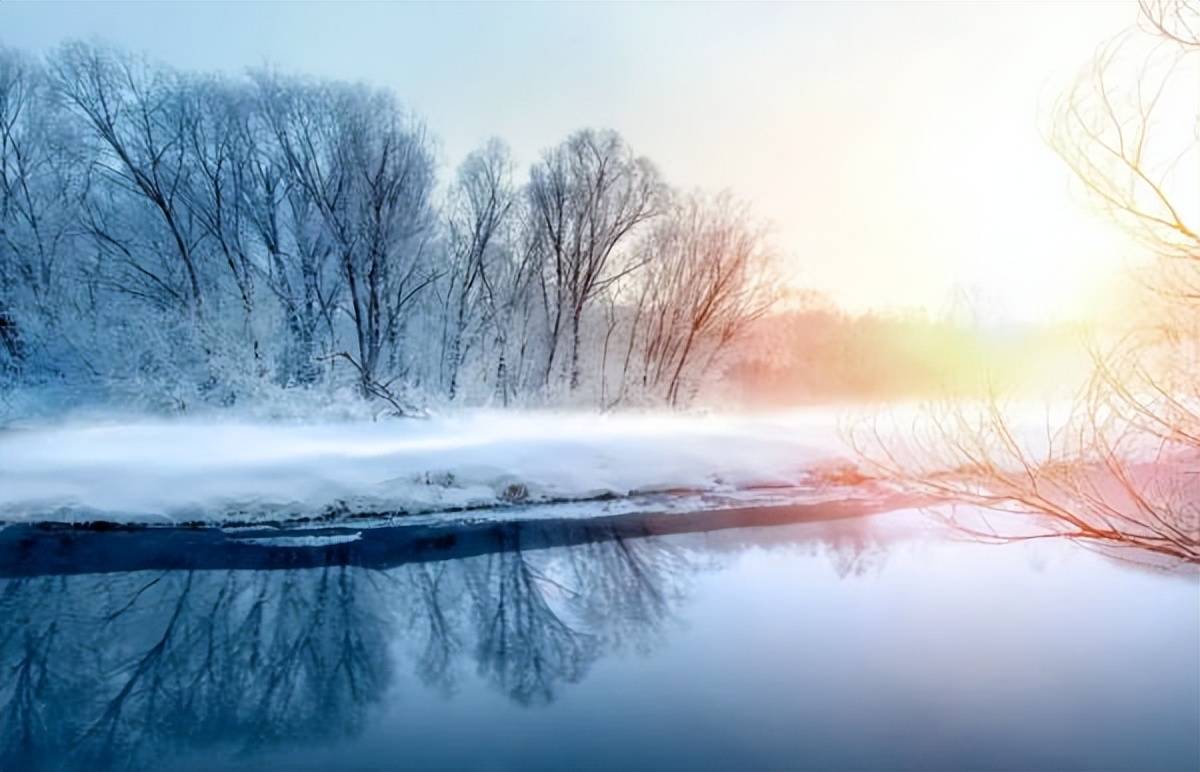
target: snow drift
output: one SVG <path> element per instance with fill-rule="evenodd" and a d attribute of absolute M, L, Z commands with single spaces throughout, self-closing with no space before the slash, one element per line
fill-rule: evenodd
<path fill-rule="evenodd" d="M 200 420 L 94 422 L 0 432 L 0 521 L 249 522 L 372 513 L 414 514 L 499 505 L 623 497 L 662 493 L 745 493 L 811 486 L 813 468 L 835 461 L 839 454 L 835 418 L 829 412 L 805 411 L 766 415 L 683 416 L 654 414 L 593 415 L 564 413 L 477 411 L 426 420 L 306 424 Z"/>

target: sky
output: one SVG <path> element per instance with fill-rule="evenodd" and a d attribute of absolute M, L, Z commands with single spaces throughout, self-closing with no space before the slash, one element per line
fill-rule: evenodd
<path fill-rule="evenodd" d="M 260 66 L 393 88 L 439 138 L 445 177 L 469 151 L 494 135 L 502 137 L 524 164 L 580 127 L 616 128 L 677 187 L 733 191 L 767 221 L 788 283 L 822 292 L 849 309 L 946 311 L 959 298 L 969 298 L 983 313 L 1007 320 L 1071 319 L 1084 315 L 1129 258 L 1132 248 L 1090 207 L 1041 136 L 1048 104 L 1105 40 L 1135 23 L 1136 2 L 1014 2 L 992 3 L 601 4 L 43 3 L 0 2 L 0 43 L 38 52 L 73 38 L 108 41 L 178 68 L 235 73 Z"/>

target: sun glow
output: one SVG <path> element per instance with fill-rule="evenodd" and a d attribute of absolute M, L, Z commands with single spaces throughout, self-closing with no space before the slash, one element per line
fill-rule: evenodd
<path fill-rule="evenodd" d="M 1143 253 L 1092 205 L 1047 141 L 1048 123 L 1057 96 L 1089 61 L 1098 43 L 1133 23 L 1128 7 L 1094 8 L 1085 16 L 1069 5 L 1037 6 L 907 6 L 891 20 L 911 31 L 897 42 L 894 28 L 864 23 L 842 54 L 854 62 L 833 81 L 817 79 L 820 63 L 801 58 L 771 62 L 791 75 L 790 90 L 761 94 L 753 78 L 742 78 L 755 97 L 771 97 L 772 110 L 755 115 L 753 143 L 739 142 L 733 135 L 711 144 L 735 149 L 706 160 L 726 183 L 747 194 L 776 225 L 779 245 L 788 253 L 796 286 L 815 287 L 851 310 L 921 308 L 936 315 L 971 297 L 979 316 L 1003 323 L 1069 321 L 1103 316 L 1109 304 L 1108 290 L 1126 266 L 1140 262 Z M 750 52 L 748 60 L 762 66 L 762 55 Z M 890 11 L 880 9 L 881 24 Z"/>

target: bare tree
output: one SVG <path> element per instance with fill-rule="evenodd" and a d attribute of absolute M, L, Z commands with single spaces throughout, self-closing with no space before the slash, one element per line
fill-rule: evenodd
<path fill-rule="evenodd" d="M 59 292 L 65 276 L 72 274 L 69 256 L 82 177 L 77 170 L 80 159 L 76 139 L 52 100 L 49 83 L 41 64 L 12 50 L 0 48 L 0 352 L 6 352 L 9 362 L 18 366 L 28 353 L 28 344 L 39 337 L 42 349 L 50 345 L 49 337 L 63 338 L 62 317 L 71 310 L 72 299 Z M 26 311 L 23 325 L 18 319 L 21 308 Z M 41 334 L 28 328 L 34 321 Z"/>
<path fill-rule="evenodd" d="M 334 245 L 315 201 L 291 173 L 287 155 L 277 142 L 274 128 L 286 123 L 290 90 L 261 76 L 253 92 L 251 117 L 240 125 L 240 139 L 246 146 L 250 185 L 240 186 L 247 218 L 263 249 L 261 282 L 281 305 L 288 334 L 282 372 L 284 384 L 308 385 L 318 380 L 318 355 L 330 356 L 336 335 L 334 318 L 338 296 L 343 286 L 334 257 Z M 321 329 L 325 330 L 325 350 L 320 351 Z"/>
<path fill-rule="evenodd" d="M 676 406 L 685 400 L 683 388 L 690 366 L 695 384 L 702 380 L 716 359 L 746 326 L 767 312 L 776 298 L 769 254 L 765 247 L 763 230 L 752 222 L 747 207 L 724 194 L 712 199 L 695 193 L 674 205 L 668 216 L 659 222 L 641 247 L 645 267 L 638 278 L 645 286 L 638 299 L 634 334 L 641 336 L 642 363 L 640 376 L 642 389 L 661 392 L 668 403 Z"/>
<path fill-rule="evenodd" d="M 503 302 L 496 284 L 503 276 L 502 262 L 511 259 L 507 230 L 514 204 L 515 191 L 512 181 L 512 164 L 507 146 L 498 140 L 491 140 L 481 149 L 470 154 L 460 167 L 456 184 L 451 193 L 447 218 L 449 245 L 447 283 L 449 338 L 444 364 L 449 370 L 448 397 L 453 400 L 459 391 L 459 373 L 465 352 L 472 339 L 471 328 L 489 325 L 494 332 L 494 342 L 502 362 L 506 343 L 506 317 L 498 306 Z"/>
<path fill-rule="evenodd" d="M 568 336 L 570 349 L 567 370 L 569 388 L 574 391 L 580 384 L 580 333 L 585 310 L 598 295 L 640 266 L 638 262 L 622 250 L 637 227 L 660 212 L 664 190 L 656 171 L 647 160 L 635 157 L 615 132 L 580 131 L 546 154 L 532 170 L 527 192 L 531 210 L 531 240 L 540 255 L 544 269 L 549 338 L 544 380 L 549 385 L 562 336 Z"/>
<path fill-rule="evenodd" d="M 10 367 L 17 368 L 24 354 L 18 322 L 13 308 L 16 291 L 16 276 L 24 274 L 26 281 L 36 287 L 37 272 L 28 272 L 27 249 L 24 244 L 16 243 L 18 222 L 22 222 L 37 234 L 38 220 L 30 179 L 33 149 L 28 146 L 33 140 L 26 128 L 30 112 L 36 109 L 33 103 L 36 88 L 32 65 L 17 53 L 6 49 L 0 49 L 0 351 L 5 352 Z"/>
<path fill-rule="evenodd" d="M 256 297 L 255 277 L 262 271 L 261 253 L 248 206 L 256 197 L 252 187 L 259 181 L 254 175 L 254 145 L 246 141 L 252 116 L 250 102 L 245 91 L 213 78 L 183 80 L 179 85 L 185 162 L 193 171 L 182 191 L 184 206 L 203 238 L 203 248 L 214 258 L 210 261 L 224 267 L 242 313 L 237 338 L 246 342 L 258 362 L 262 355 L 254 324 Z"/>
<path fill-rule="evenodd" d="M 1047 420 L 1043 438 L 1027 430 L 993 397 L 981 405 L 944 405 L 899 431 L 858 430 L 854 438 L 864 457 L 878 471 L 941 500 L 1034 516 L 1017 526 L 978 516 L 951 522 L 976 537 L 998 540 L 1063 537 L 1087 543 L 1200 562 L 1200 511 L 1194 469 L 1200 457 L 1200 396 L 1194 375 L 1198 351 L 1200 237 L 1197 233 L 1200 125 L 1196 69 L 1200 46 L 1195 33 L 1198 8 L 1194 2 L 1142 2 L 1144 26 L 1155 34 L 1150 40 L 1131 32 L 1101 49 L 1092 65 L 1058 103 L 1049 140 L 1079 181 L 1105 211 L 1158 257 L 1147 283 L 1164 307 L 1153 324 L 1136 326 L 1114 344 L 1093 349 L 1094 372 L 1065 420 Z"/>
<path fill-rule="evenodd" d="M 1186 113 L 1195 100 L 1196 58 L 1200 44 L 1186 45 L 1169 40 L 1148 41 L 1145 36 L 1131 31 L 1102 46 L 1091 66 L 1062 95 L 1054 110 L 1049 136 L 1050 144 L 1078 181 L 1108 216 L 1162 259 L 1159 267 L 1169 269 L 1159 290 L 1189 300 L 1197 296 L 1190 273 L 1200 256 L 1200 225 L 1194 189 L 1197 172 L 1196 116 Z"/>
<path fill-rule="evenodd" d="M 146 249 L 154 258 L 135 253 L 131 243 L 140 234 L 116 233 L 107 217 L 93 215 L 90 224 L 98 246 L 124 265 L 128 282 L 122 289 L 159 298 L 161 302 L 176 302 L 199 320 L 205 294 L 197 246 L 201 234 L 186 210 L 184 194 L 193 170 L 185 150 L 189 122 L 173 73 L 153 68 L 139 60 L 96 46 L 73 43 L 65 45 L 51 60 L 51 71 L 58 91 L 67 104 L 85 119 L 105 149 L 94 163 L 101 177 L 111 185 L 103 194 L 122 193 L 159 223 L 171 248 L 162 251 L 153 239 Z M 136 231 L 152 219 L 138 216 L 131 226 Z M 110 198 L 106 211 L 113 212 Z"/>
<path fill-rule="evenodd" d="M 1153 33 L 1187 47 L 1195 47 L 1200 45 L 1200 7 L 1192 0 L 1139 0 L 1142 21 Z"/>
<path fill-rule="evenodd" d="M 82 372 L 104 390 L 183 410 L 195 400 L 228 404 L 260 388 L 355 382 L 361 395 L 382 399 L 406 414 L 428 398 L 480 398 L 500 401 L 575 398 L 584 378 L 606 408 L 623 400 L 638 358 L 647 355 L 656 371 L 643 395 L 683 405 L 747 322 L 762 312 L 761 245 L 744 209 L 723 198 L 676 205 L 649 160 L 636 156 L 615 132 L 579 131 L 542 155 L 523 186 L 515 185 L 513 162 L 501 142 L 493 141 L 465 159 L 438 212 L 433 144 L 421 123 L 384 90 L 258 72 L 244 78 L 179 72 L 103 46 L 69 42 L 41 61 L 4 50 L 0 63 L 0 369 L 24 379 L 35 371 L 72 379 Z M 620 370 L 620 392 L 609 379 Z"/>
<path fill-rule="evenodd" d="M 273 105 L 267 119 L 290 172 L 320 216 L 336 252 L 345 288 L 344 308 L 354 327 L 356 353 L 345 357 L 356 364 L 364 395 L 369 395 L 383 367 L 397 368 L 402 327 L 414 298 L 437 277 L 425 254 L 432 231 L 433 156 L 423 128 L 404 114 L 389 95 L 360 88 L 312 86 L 263 76 L 258 81 L 264 100 Z"/>

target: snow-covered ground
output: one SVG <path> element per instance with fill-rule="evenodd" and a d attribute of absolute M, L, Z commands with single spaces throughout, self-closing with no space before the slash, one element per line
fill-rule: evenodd
<path fill-rule="evenodd" d="M 785 489 L 795 488 L 798 496 L 813 487 L 813 470 L 844 458 L 834 411 L 806 410 L 772 414 L 687 416 L 654 414 L 593 415 L 576 413 L 475 411 L 424 420 L 388 420 L 376 422 L 274 423 L 216 420 L 79 422 L 58 426 L 0 431 L 0 521 L 65 521 L 210 522 L 280 520 L 343 513 L 421 513 L 494 505 L 678 493 L 702 506 L 724 496 L 745 503 L 758 495 L 777 503 Z"/>

